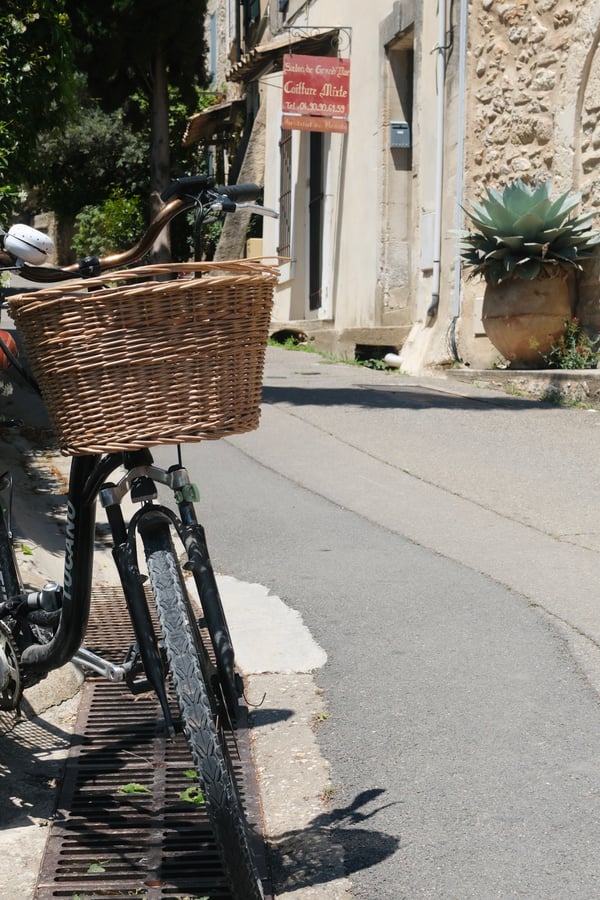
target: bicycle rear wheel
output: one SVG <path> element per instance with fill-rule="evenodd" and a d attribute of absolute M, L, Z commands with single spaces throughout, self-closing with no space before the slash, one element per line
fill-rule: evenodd
<path fill-rule="evenodd" d="M 217 704 L 202 661 L 201 637 L 181 573 L 167 525 L 144 522 L 139 525 L 146 557 L 149 578 L 157 609 L 165 650 L 186 736 L 216 839 L 235 900 L 262 900 L 264 894 L 250 845 L 248 826 L 235 783 L 226 745 L 215 725 L 214 715 Z"/>

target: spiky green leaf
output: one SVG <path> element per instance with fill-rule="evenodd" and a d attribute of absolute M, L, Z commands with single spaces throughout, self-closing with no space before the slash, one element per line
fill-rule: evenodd
<path fill-rule="evenodd" d="M 588 212 L 569 218 L 581 200 L 579 195 L 561 194 L 555 201 L 550 198 L 551 186 L 549 180 L 531 188 L 519 179 L 501 190 L 491 187 L 487 188 L 485 197 L 464 210 L 472 225 L 472 230 L 462 237 L 461 254 L 464 264 L 473 267 L 475 272 L 494 282 L 505 279 L 510 272 L 513 277 L 531 278 L 551 274 L 555 268 L 576 266 L 576 260 L 589 257 L 600 242 L 600 233 L 592 229 L 595 212 Z"/>
<path fill-rule="evenodd" d="M 529 280 L 529 279 L 533 279 L 539 276 L 542 270 L 542 262 L 536 259 L 526 258 L 517 262 L 514 270 L 521 278 Z"/>

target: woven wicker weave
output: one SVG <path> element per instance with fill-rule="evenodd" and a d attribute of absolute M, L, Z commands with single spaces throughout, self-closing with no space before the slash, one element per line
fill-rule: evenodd
<path fill-rule="evenodd" d="M 256 262 L 236 261 L 231 263 L 167 265 L 138 268 L 17 296 L 10 299 L 10 311 L 23 338 L 25 351 L 40 387 L 62 451 L 68 454 L 98 453 L 219 438 L 252 430 L 258 425 L 265 351 L 277 269 Z"/>

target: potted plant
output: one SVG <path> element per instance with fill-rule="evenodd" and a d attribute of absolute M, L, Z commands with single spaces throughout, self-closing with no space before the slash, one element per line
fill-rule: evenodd
<path fill-rule="evenodd" d="M 600 234 L 591 228 L 592 213 L 570 217 L 580 201 L 580 196 L 566 193 L 552 201 L 550 180 L 531 188 L 520 179 L 499 190 L 487 188 L 485 198 L 478 203 L 473 202 L 465 212 L 474 227 L 463 235 L 461 257 L 466 267 L 470 268 L 470 277 L 480 275 L 486 282 L 482 317 L 486 334 L 499 352 L 515 367 L 539 367 L 555 341 L 560 337 L 573 313 L 573 273 L 581 269 L 581 261 L 591 256 L 600 239 Z"/>

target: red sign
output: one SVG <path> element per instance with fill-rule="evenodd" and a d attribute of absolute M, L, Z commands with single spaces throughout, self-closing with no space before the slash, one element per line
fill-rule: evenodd
<path fill-rule="evenodd" d="M 305 130 L 346 132 L 349 107 L 350 61 L 346 59 L 288 54 L 283 57 L 283 106 L 284 120 L 283 127 Z M 313 117 L 321 117 L 322 121 L 313 122 Z"/>
<path fill-rule="evenodd" d="M 348 132 L 348 119 L 319 116 L 282 115 L 282 129 L 292 129 L 310 131 L 344 133 Z"/>

